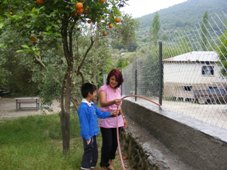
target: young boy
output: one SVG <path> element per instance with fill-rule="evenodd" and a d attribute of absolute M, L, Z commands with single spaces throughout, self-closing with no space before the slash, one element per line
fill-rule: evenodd
<path fill-rule="evenodd" d="M 103 112 L 99 109 L 97 107 L 92 101 L 94 100 L 97 94 L 96 90 L 96 86 L 90 83 L 86 83 L 82 85 L 81 90 L 81 94 L 82 92 L 83 99 L 78 109 L 78 113 L 80 125 L 80 133 L 82 137 L 83 141 L 84 151 L 81 164 L 81 169 L 84 170 L 89 170 L 93 168 L 95 168 L 97 162 L 98 156 L 98 150 L 97 146 L 96 137 L 98 135 L 99 131 L 97 116 L 99 118 L 105 118 L 117 115 L 118 111 L 116 111 L 112 113 L 107 112 Z"/>

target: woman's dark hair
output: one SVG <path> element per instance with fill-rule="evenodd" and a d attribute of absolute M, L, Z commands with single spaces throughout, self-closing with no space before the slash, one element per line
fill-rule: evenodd
<path fill-rule="evenodd" d="M 89 93 L 93 94 L 94 90 L 95 92 L 97 88 L 96 87 L 96 86 L 90 83 L 84 83 L 81 87 L 81 93 L 84 99 L 85 98 L 88 96 L 88 92 Z"/>
<path fill-rule="evenodd" d="M 114 88 L 118 88 L 120 85 L 121 87 L 121 85 L 123 82 L 123 77 L 121 71 L 117 69 L 114 69 L 110 71 L 107 77 L 106 84 L 109 85 L 110 81 L 110 77 L 115 76 L 116 78 L 117 83 L 118 81 L 118 85 Z"/>

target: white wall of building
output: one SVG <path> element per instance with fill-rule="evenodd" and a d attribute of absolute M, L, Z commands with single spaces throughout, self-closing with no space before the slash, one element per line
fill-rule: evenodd
<path fill-rule="evenodd" d="M 221 75 L 220 69 L 218 65 L 216 64 L 209 64 L 209 65 L 214 67 L 214 75 L 202 75 L 202 66 L 206 66 L 206 64 L 198 63 L 177 63 L 171 62 L 173 63 L 165 62 L 164 65 L 164 83 L 174 83 L 193 84 L 213 83 L 217 82 L 221 83 L 222 82 L 226 82 L 226 81 Z"/>

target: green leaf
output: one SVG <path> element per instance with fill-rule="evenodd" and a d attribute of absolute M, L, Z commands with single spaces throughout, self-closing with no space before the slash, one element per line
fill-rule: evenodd
<path fill-rule="evenodd" d="M 0 43 L 0 48 L 6 48 L 6 45 L 4 43 Z"/>
<path fill-rule="evenodd" d="M 16 53 L 24 53 L 24 50 L 17 50 Z"/>
<path fill-rule="evenodd" d="M 35 7 L 32 8 L 32 13 L 37 14 L 37 11 Z"/>
<path fill-rule="evenodd" d="M 40 56 L 40 51 L 35 51 L 35 53 L 33 53 L 37 56 Z"/>
<path fill-rule="evenodd" d="M 4 25 L 4 23 L 0 23 L 0 29 L 2 29 Z"/>
<path fill-rule="evenodd" d="M 21 45 L 22 48 L 28 49 L 31 48 L 27 45 Z"/>

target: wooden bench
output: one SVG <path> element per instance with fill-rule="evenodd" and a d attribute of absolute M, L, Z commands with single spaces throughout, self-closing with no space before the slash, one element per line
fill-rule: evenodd
<path fill-rule="evenodd" d="M 40 102 L 39 98 L 37 97 L 25 97 L 21 98 L 15 98 L 16 102 L 16 110 L 20 110 L 24 108 L 27 109 L 25 108 L 30 109 L 34 109 L 39 110 Z"/>

